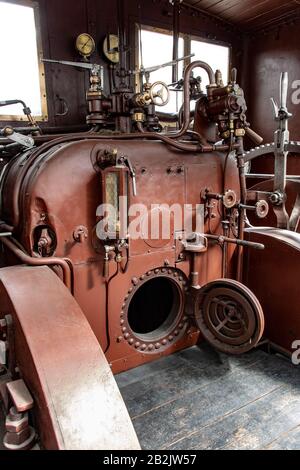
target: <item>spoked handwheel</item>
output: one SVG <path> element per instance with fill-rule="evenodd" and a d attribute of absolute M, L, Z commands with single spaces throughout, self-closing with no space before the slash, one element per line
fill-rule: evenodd
<path fill-rule="evenodd" d="M 257 345 L 263 335 L 264 327 L 264 316 L 260 303 L 252 292 L 244 285 L 236 281 L 223 279 L 211 283 L 202 288 L 199 293 L 195 313 L 197 325 L 205 338 L 210 344 L 220 351 L 231 354 L 239 355 L 251 350 Z"/>

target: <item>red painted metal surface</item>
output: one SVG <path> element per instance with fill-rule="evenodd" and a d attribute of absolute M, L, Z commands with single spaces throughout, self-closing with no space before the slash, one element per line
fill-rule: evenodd
<path fill-rule="evenodd" d="M 104 251 L 95 235 L 96 211 L 102 200 L 101 176 L 94 168 L 95 154 L 110 148 L 116 148 L 120 154 L 128 155 L 136 170 L 137 197 L 132 194 L 132 186 L 129 181 L 129 204 L 145 204 L 151 211 L 151 204 L 191 204 L 195 206 L 201 202 L 201 194 L 208 186 L 214 193 L 222 193 L 224 154 L 203 154 L 199 155 L 177 152 L 158 142 L 118 141 L 100 142 L 96 139 L 59 145 L 40 155 L 35 161 L 28 158 L 24 165 L 21 157 L 10 164 L 6 174 L 2 217 L 9 223 L 17 224 L 15 232 L 19 240 L 31 256 L 36 256 L 34 234 L 37 227 L 47 225 L 56 235 L 57 242 L 53 256 L 69 259 L 73 266 L 74 280 L 74 296 L 82 309 L 115 372 L 119 372 L 194 344 L 198 341 L 199 334 L 193 326 L 186 324 L 184 308 L 179 309 L 180 313 L 174 325 L 174 332 L 184 321 L 185 327 L 165 345 L 161 343 L 169 336 L 167 330 L 156 342 L 161 346 L 150 351 L 136 346 L 137 340 L 127 323 L 126 314 L 123 322 L 124 309 L 123 305 L 135 284 L 135 279 L 140 279 L 152 270 L 154 277 L 163 276 L 167 269 L 173 270 L 178 278 L 190 276 L 192 259 L 188 256 L 180 256 L 184 248 L 177 243 L 174 231 L 169 240 L 154 244 L 142 239 L 130 241 L 128 266 L 126 272 L 120 272 L 111 280 L 108 290 L 103 275 Z M 207 253 L 201 254 L 200 286 L 222 276 L 222 251 L 218 245 L 211 245 Z M 239 194 L 239 184 L 235 159 L 228 159 L 226 186 Z M 221 215 L 215 208 L 215 218 L 210 221 L 210 230 L 217 234 L 222 234 Z M 74 233 L 79 226 L 87 228 L 81 244 L 74 239 Z M 231 260 L 235 249 L 229 249 L 228 260 L 229 269 L 234 269 Z M 116 268 L 115 263 L 109 263 L 109 277 L 114 275 Z M 15 262 L 10 253 L 6 250 L 8 263 Z M 178 283 L 184 295 L 186 289 Z"/>
<path fill-rule="evenodd" d="M 292 346 L 295 341 L 299 341 L 300 337 L 300 320 L 298 308 L 299 300 L 299 290 L 298 286 L 300 251 L 300 236 L 298 233 L 271 228 L 263 228 L 248 229 L 246 235 L 247 239 L 253 241 L 265 244 L 265 249 L 263 257 L 252 251 L 247 252 L 244 268 L 244 282 L 253 291 L 260 301 L 264 310 L 266 324 L 265 337 L 274 344 L 280 347 L 289 354 L 293 352 Z"/>

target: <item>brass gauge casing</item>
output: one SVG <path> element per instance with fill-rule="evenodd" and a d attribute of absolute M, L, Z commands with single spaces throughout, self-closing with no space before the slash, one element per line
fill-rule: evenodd
<path fill-rule="evenodd" d="M 109 61 L 116 64 L 119 63 L 119 40 L 118 36 L 112 34 L 108 34 L 105 39 L 103 45 L 103 50 L 104 54 Z"/>
<path fill-rule="evenodd" d="M 76 42 L 76 49 L 80 54 L 81 55 L 86 58 L 90 57 L 94 52 L 95 50 L 95 42 L 93 38 L 87 33 L 82 33 L 77 37 Z"/>

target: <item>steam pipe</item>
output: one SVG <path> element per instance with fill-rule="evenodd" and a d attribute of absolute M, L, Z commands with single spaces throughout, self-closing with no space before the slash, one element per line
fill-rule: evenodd
<path fill-rule="evenodd" d="M 199 67 L 205 70 L 208 75 L 209 79 L 210 85 L 215 85 L 215 76 L 213 71 L 211 67 L 206 63 L 202 61 L 195 61 L 190 64 L 186 69 L 184 77 L 184 91 L 183 114 L 183 123 L 182 127 L 179 132 L 173 135 L 173 138 L 177 138 L 183 136 L 187 131 L 189 127 L 190 121 L 190 81 L 192 73 L 194 69 Z"/>
<path fill-rule="evenodd" d="M 18 258 L 24 263 L 31 266 L 57 266 L 61 267 L 63 274 L 63 281 L 67 288 L 72 292 L 72 262 L 64 257 L 64 259 L 60 258 L 50 257 L 52 258 L 35 258 L 25 253 L 10 240 L 7 238 L 1 238 L 1 242 Z"/>

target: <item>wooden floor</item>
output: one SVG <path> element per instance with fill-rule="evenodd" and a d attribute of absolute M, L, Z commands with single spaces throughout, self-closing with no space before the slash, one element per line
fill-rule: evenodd
<path fill-rule="evenodd" d="M 166 449 L 171 450 L 216 449 L 300 449 L 300 367 L 295 367 L 286 359 L 258 350 L 241 357 L 230 357 L 217 353 L 206 345 L 190 349 L 119 375 L 116 378 L 132 419 L 143 449 L 152 450 Z M 0 413 L 0 450 L 3 430 L 3 420 Z"/>
<path fill-rule="evenodd" d="M 300 449 L 300 367 L 293 366 L 289 360 L 257 350 L 241 357 L 229 357 L 215 352 L 206 345 L 190 349 L 119 375 L 116 378 L 143 449 L 152 450 L 235 449 Z"/>

